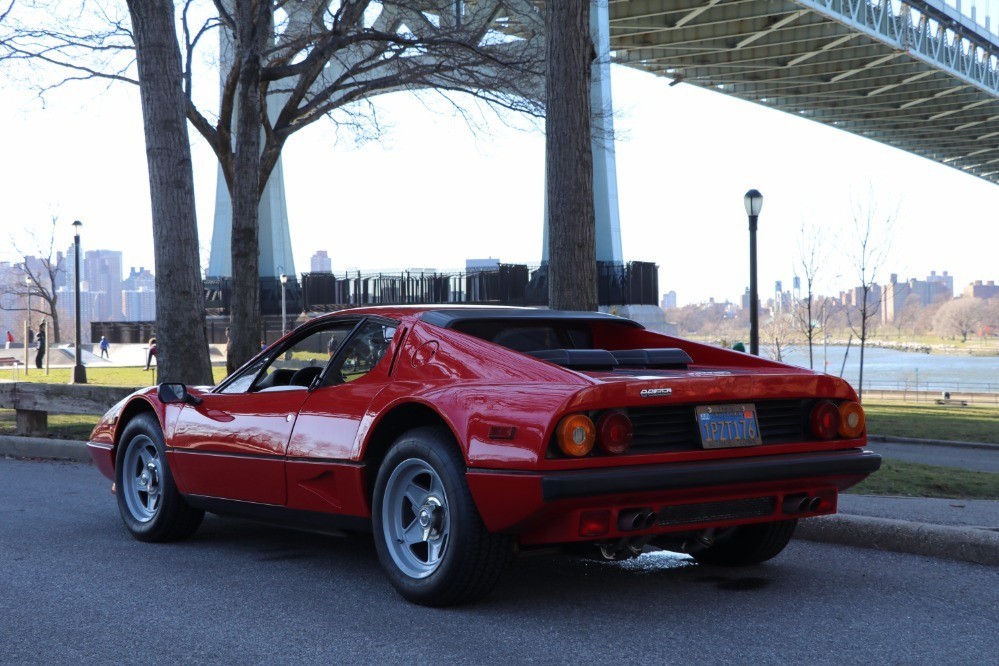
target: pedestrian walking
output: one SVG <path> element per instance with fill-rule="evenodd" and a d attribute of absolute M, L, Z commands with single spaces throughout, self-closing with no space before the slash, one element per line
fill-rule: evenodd
<path fill-rule="evenodd" d="M 156 337 L 151 337 L 148 342 L 147 353 L 147 359 L 145 369 L 147 371 L 151 369 L 151 365 L 156 356 L 157 352 Z"/>
<path fill-rule="evenodd" d="M 45 324 L 43 321 L 39 326 L 38 332 L 35 338 L 38 347 L 35 359 L 36 369 L 43 369 L 43 362 L 46 351 L 46 331 Z"/>
<path fill-rule="evenodd" d="M 109 343 L 105 336 L 101 336 L 99 344 L 100 352 L 100 357 L 109 359 Z"/>
<path fill-rule="evenodd" d="M 13 335 L 11 331 L 7 329 L 6 334 L 6 349 L 10 349 L 15 340 Z"/>

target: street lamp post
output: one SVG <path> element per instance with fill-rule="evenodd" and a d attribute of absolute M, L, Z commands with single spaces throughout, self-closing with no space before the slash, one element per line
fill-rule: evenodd
<path fill-rule="evenodd" d="M 757 243 L 756 238 L 758 217 L 762 207 L 763 196 L 757 189 L 751 189 L 744 195 L 744 202 L 749 221 L 750 247 L 750 354 L 759 355 L 758 287 L 757 282 Z"/>
<path fill-rule="evenodd" d="M 72 384 L 87 384 L 86 371 L 81 359 L 81 306 L 80 283 L 80 229 L 83 223 L 78 220 L 73 222 L 74 230 L 75 272 L 75 362 L 72 380 Z"/>
<path fill-rule="evenodd" d="M 287 323 L 286 300 L 286 285 L 289 277 L 283 273 L 280 275 L 281 291 L 281 300 L 282 322 L 282 336 L 287 333 Z"/>
<path fill-rule="evenodd" d="M 32 327 L 31 316 L 32 311 L 31 306 L 32 280 L 30 275 L 26 275 L 25 280 L 27 296 L 27 316 L 26 320 L 23 340 L 24 352 L 24 358 L 25 374 L 28 375 L 29 359 L 29 348 L 28 341 L 31 334 Z M 27 270 L 27 263 L 24 268 Z"/>

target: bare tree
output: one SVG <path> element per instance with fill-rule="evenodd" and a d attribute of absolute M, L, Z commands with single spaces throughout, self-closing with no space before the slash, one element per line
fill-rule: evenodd
<path fill-rule="evenodd" d="M 30 313 L 36 313 L 51 320 L 51 343 L 61 343 L 59 312 L 57 307 L 59 296 L 57 289 L 60 274 L 64 272 L 64 257 L 55 251 L 58 217 L 52 216 L 48 239 L 42 239 L 34 230 L 30 234 L 35 248 L 32 254 L 26 253 L 12 237 L 10 242 L 22 260 L 15 270 L 16 279 L 11 283 L 0 286 L 0 293 L 11 298 L 0 300 L 0 308 L 10 311 L 27 311 L 30 306 Z M 5 301 L 13 305 L 2 305 Z"/>
<path fill-rule="evenodd" d="M 986 301 L 968 297 L 951 300 L 943 304 L 936 313 L 933 319 L 934 332 L 942 336 L 955 336 L 960 335 L 962 343 L 967 342 L 968 336 L 976 332 L 988 316 Z"/>
<path fill-rule="evenodd" d="M 848 311 L 848 321 L 853 332 L 860 340 L 858 394 L 862 400 L 865 347 L 881 304 L 881 295 L 878 286 L 878 277 L 889 255 L 893 230 L 898 212 L 897 205 L 888 212 L 883 212 L 874 198 L 874 193 L 872 188 L 868 193 L 866 202 L 853 204 L 854 244 L 846 252 L 859 283 L 855 291 L 856 295 L 853 312 Z"/>
<path fill-rule="evenodd" d="M 548 0 L 545 13 L 547 74 L 545 88 L 548 107 L 546 117 L 546 166 L 549 242 L 549 302 L 552 309 L 597 310 L 597 297 L 595 227 L 591 141 L 591 114 L 590 95 L 591 65 L 596 55 L 590 36 L 590 2 L 575 0 Z"/>
<path fill-rule="evenodd" d="M 193 182 L 193 170 L 186 118 L 187 104 L 181 83 L 182 64 L 175 28 L 172 0 L 128 0 L 139 78 L 151 196 L 156 276 L 157 361 L 161 381 L 214 384 L 209 354 L 204 314 L 204 297 L 198 261 L 199 249 Z"/>
<path fill-rule="evenodd" d="M 213 16 L 196 21 L 196 4 L 187 0 L 169 35 L 183 34 L 183 70 L 178 89 L 185 99 L 187 117 L 216 153 L 233 205 L 233 261 L 232 334 L 228 361 L 231 370 L 256 353 L 260 334 L 257 225 L 259 199 L 290 135 L 327 116 L 343 128 L 377 127 L 377 123 L 365 123 L 370 111 L 364 100 L 386 92 L 430 88 L 446 93 L 465 92 L 498 107 L 540 115 L 543 111 L 543 17 L 531 0 L 473 4 L 442 0 L 355 0 L 348 2 L 318 0 L 242 2 L 215 0 Z M 8 59 L 56 66 L 69 73 L 57 84 L 95 77 L 138 83 L 130 73 L 132 30 L 125 21 L 104 18 L 110 13 L 99 6 L 106 29 L 82 33 L 73 27 L 87 22 L 62 19 L 41 30 L 20 24 L 0 38 Z M 222 83 L 218 113 L 212 115 L 197 108 L 193 96 L 195 66 L 202 61 L 207 35 L 220 28 Z M 133 18 L 149 13 L 165 16 L 169 2 L 159 0 L 148 7 L 136 0 L 129 0 Z M 157 44 L 167 40 L 167 24 L 157 21 Z M 29 5 L 56 9 L 59 3 L 37 1 Z M 141 38 L 134 45 L 144 49 Z"/>
<path fill-rule="evenodd" d="M 795 328 L 795 315 L 772 310 L 770 319 L 764 324 L 761 331 L 763 340 L 768 346 L 767 354 L 772 360 L 783 361 L 784 357 L 793 350 L 790 344 Z"/>
<path fill-rule="evenodd" d="M 802 272 L 805 290 L 805 297 L 795 304 L 794 319 L 798 329 L 805 335 L 808 347 L 810 369 L 814 369 L 813 348 L 818 322 L 815 310 L 815 298 L 814 287 L 821 266 L 825 263 L 824 240 L 821 227 L 801 225 L 798 241 L 798 266 Z"/>

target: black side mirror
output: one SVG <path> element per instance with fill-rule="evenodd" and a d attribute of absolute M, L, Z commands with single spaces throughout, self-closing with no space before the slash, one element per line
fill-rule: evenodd
<path fill-rule="evenodd" d="M 162 403 L 167 404 L 185 403 L 195 405 L 201 404 L 202 400 L 188 393 L 186 387 L 183 383 L 160 383 L 157 389 L 157 396 Z"/>

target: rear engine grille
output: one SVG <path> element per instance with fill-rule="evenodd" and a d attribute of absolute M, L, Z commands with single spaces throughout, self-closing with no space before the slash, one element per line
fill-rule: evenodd
<path fill-rule="evenodd" d="M 633 424 L 634 434 L 630 449 L 632 454 L 701 450 L 700 439 L 696 424 L 694 406 L 685 406 L 629 408 L 628 414 Z M 778 444 L 812 439 L 807 427 L 808 411 L 813 400 L 784 400 L 780 401 L 755 401 L 757 416 L 760 427 L 763 445 Z"/>
<path fill-rule="evenodd" d="M 680 525 L 769 516 L 774 513 L 776 502 L 776 497 L 762 497 L 755 498 L 673 506 L 665 506 L 659 509 L 658 516 L 658 526 Z"/>

